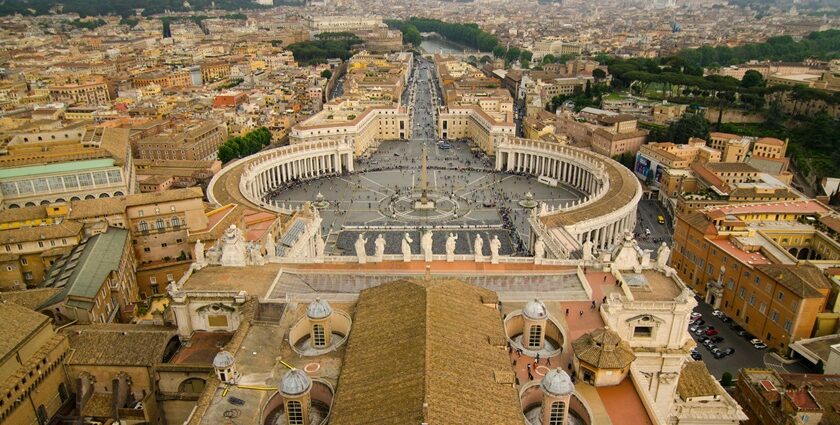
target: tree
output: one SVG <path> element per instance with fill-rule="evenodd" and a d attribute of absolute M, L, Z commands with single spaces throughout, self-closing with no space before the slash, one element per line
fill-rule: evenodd
<path fill-rule="evenodd" d="M 556 57 L 554 55 L 550 54 L 546 54 L 542 59 L 542 63 L 544 64 L 553 63 L 556 61 Z"/>
<path fill-rule="evenodd" d="M 731 373 L 727 372 L 723 372 L 721 380 L 720 382 L 722 387 L 728 387 L 732 386 L 732 382 L 733 378 Z"/>
<path fill-rule="evenodd" d="M 765 124 L 768 128 L 775 129 L 780 129 L 782 128 L 786 118 L 779 101 L 774 101 L 769 104 L 766 114 L 765 112 Z"/>
<path fill-rule="evenodd" d="M 512 62 L 518 60 L 521 53 L 520 49 L 516 47 L 512 47 L 507 50 L 506 56 L 505 56 L 508 61 Z"/>
<path fill-rule="evenodd" d="M 607 75 L 605 71 L 601 68 L 597 68 L 592 71 L 592 75 L 595 80 L 597 81 L 601 81 L 605 79 Z"/>
<path fill-rule="evenodd" d="M 328 80 L 331 79 L 332 75 L 333 75 L 331 70 L 329 69 L 325 69 L 321 72 L 320 76 L 323 78 Z"/>
<path fill-rule="evenodd" d="M 218 158 L 223 164 L 228 162 L 236 158 L 237 156 L 236 152 L 232 148 L 229 143 L 225 143 L 220 146 L 218 152 Z"/>
<path fill-rule="evenodd" d="M 668 131 L 668 135 L 672 142 L 678 144 L 686 144 L 691 137 L 695 137 L 707 140 L 709 139 L 709 124 L 701 114 L 688 113 L 670 125 Z"/>
<path fill-rule="evenodd" d="M 748 70 L 742 78 L 741 82 L 741 86 L 747 88 L 764 86 L 764 79 L 763 75 L 759 72 L 755 70 Z"/>
<path fill-rule="evenodd" d="M 506 56 L 506 50 L 503 46 L 499 45 L 494 48 L 493 49 L 493 55 L 497 58 L 502 58 Z"/>
<path fill-rule="evenodd" d="M 526 69 L 530 68 L 530 64 L 529 60 L 525 59 L 520 59 L 520 64 L 521 68 Z"/>
<path fill-rule="evenodd" d="M 522 49 L 520 53 L 520 59 L 522 60 L 531 61 L 533 57 L 533 53 L 527 50 Z"/>

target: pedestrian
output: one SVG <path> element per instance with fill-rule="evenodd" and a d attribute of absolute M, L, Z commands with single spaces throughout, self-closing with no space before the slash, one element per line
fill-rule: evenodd
<path fill-rule="evenodd" d="M 530 363 L 526 365 L 527 369 L 527 370 L 530 374 L 532 366 Z"/>
<path fill-rule="evenodd" d="M 591 309 L 595 309 L 596 308 L 596 304 L 595 300 L 592 300 L 591 303 Z"/>
<path fill-rule="evenodd" d="M 546 357 L 546 363 L 549 367 L 551 365 L 550 361 L 550 357 Z"/>
<path fill-rule="evenodd" d="M 529 381 L 532 381 L 534 379 L 532 374 L 529 370 L 528 375 Z"/>
<path fill-rule="evenodd" d="M 603 279 L 603 282 L 606 282 L 607 278 L 607 275 L 605 275 Z"/>
<path fill-rule="evenodd" d="M 572 369 L 572 363 L 568 363 L 568 366 L 567 367 L 570 372 Z"/>
<path fill-rule="evenodd" d="M 569 310 L 567 307 L 565 310 L 565 315 L 568 316 L 569 314 Z"/>
<path fill-rule="evenodd" d="M 605 295 L 602 299 L 602 304 L 606 302 L 607 297 Z"/>
<path fill-rule="evenodd" d="M 541 354 L 537 353 L 535 359 L 535 363 L 537 363 L 538 364 L 540 360 L 540 355 Z"/>
<path fill-rule="evenodd" d="M 514 368 L 515 368 L 517 364 L 517 360 L 515 359 L 513 359 L 512 363 Z"/>
<path fill-rule="evenodd" d="M 582 317 L 583 313 L 583 310 L 580 310 L 579 313 L 579 317 Z"/>

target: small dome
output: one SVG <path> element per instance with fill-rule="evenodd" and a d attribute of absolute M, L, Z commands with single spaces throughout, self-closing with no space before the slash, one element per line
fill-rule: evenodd
<path fill-rule="evenodd" d="M 297 369 L 292 369 L 284 374 L 280 381 L 279 389 L 283 394 L 290 395 L 298 395 L 304 393 L 310 389 L 311 385 L 311 380 L 305 372 Z"/>
<path fill-rule="evenodd" d="M 322 319 L 328 317 L 332 312 L 332 308 L 326 300 L 321 300 L 320 298 L 316 298 L 316 300 L 309 304 L 307 310 L 307 316 L 311 319 Z"/>
<path fill-rule="evenodd" d="M 541 386 L 544 391 L 556 396 L 561 396 L 573 393 L 574 391 L 574 387 L 568 374 L 560 368 L 549 370 L 543 378 L 541 382 Z"/>
<path fill-rule="evenodd" d="M 221 369 L 227 368 L 233 365 L 235 360 L 233 355 L 227 351 L 221 351 L 216 354 L 213 360 L 213 364 L 214 368 Z"/>
<path fill-rule="evenodd" d="M 526 304 L 523 310 L 523 315 L 530 319 L 535 320 L 541 320 L 547 318 L 547 311 L 544 303 L 536 299 Z"/>

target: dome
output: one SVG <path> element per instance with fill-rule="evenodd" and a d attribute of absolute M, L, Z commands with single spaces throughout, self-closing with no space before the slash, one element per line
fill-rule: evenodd
<path fill-rule="evenodd" d="M 288 395 L 298 395 L 304 393 L 310 389 L 311 385 L 311 380 L 305 372 L 297 369 L 292 369 L 284 374 L 280 381 L 279 389 L 281 393 Z"/>
<path fill-rule="evenodd" d="M 542 378 L 541 384 L 542 390 L 555 396 L 561 396 L 573 393 L 574 391 L 574 387 L 568 374 L 560 368 L 549 370 L 549 372 Z"/>
<path fill-rule="evenodd" d="M 221 369 L 228 368 L 233 365 L 235 360 L 233 356 L 230 352 L 226 351 L 221 351 L 216 354 L 213 360 L 213 364 L 214 368 Z"/>
<path fill-rule="evenodd" d="M 523 310 L 523 315 L 530 319 L 535 320 L 541 320 L 547 318 L 547 311 L 545 305 L 540 301 L 535 299 L 526 304 Z"/>
<path fill-rule="evenodd" d="M 576 340 L 572 342 L 572 347 L 575 355 L 579 360 L 601 369 L 624 369 L 634 361 L 636 357 L 628 343 L 622 340 L 616 332 L 606 328 L 599 328 L 581 336 Z"/>
<path fill-rule="evenodd" d="M 321 300 L 320 298 L 316 298 L 316 300 L 309 304 L 307 310 L 307 316 L 311 319 L 322 319 L 328 317 L 332 312 L 332 308 L 326 300 Z"/>

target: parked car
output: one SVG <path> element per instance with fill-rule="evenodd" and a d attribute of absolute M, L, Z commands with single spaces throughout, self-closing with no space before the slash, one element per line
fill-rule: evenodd
<path fill-rule="evenodd" d="M 706 339 L 708 340 L 702 342 L 702 346 L 703 345 L 707 347 L 714 345 L 716 344 L 710 339 Z"/>
<path fill-rule="evenodd" d="M 724 323 L 732 323 L 732 319 L 727 316 L 722 316 L 724 317 L 720 317 L 720 321 Z"/>
<path fill-rule="evenodd" d="M 705 336 L 701 336 L 703 337 L 698 338 L 698 342 L 703 343 L 704 343 L 712 338 Z"/>
<path fill-rule="evenodd" d="M 714 336 L 718 334 L 718 331 L 715 329 L 710 329 L 705 332 L 705 334 L 708 336 Z"/>
<path fill-rule="evenodd" d="M 759 344 L 755 344 L 753 345 L 755 349 L 766 349 L 767 347 L 767 345 L 762 342 L 757 343 Z"/>
<path fill-rule="evenodd" d="M 702 360 L 702 356 L 699 352 L 693 351 L 692 351 L 690 355 L 692 359 L 698 361 Z"/>
<path fill-rule="evenodd" d="M 714 358 L 716 359 L 720 359 L 727 356 L 726 355 L 725 352 L 719 350 L 712 353 Z"/>
<path fill-rule="evenodd" d="M 702 314 L 698 312 L 692 312 L 690 316 L 692 318 L 690 319 L 695 319 L 703 317 L 702 316 Z"/>
<path fill-rule="evenodd" d="M 723 312 L 719 310 L 714 310 L 712 313 L 713 316 L 717 317 L 721 317 L 725 316 Z"/>
<path fill-rule="evenodd" d="M 756 339 L 756 337 L 750 333 L 746 331 L 744 331 L 743 334 L 739 333 L 743 338 L 749 341 L 753 339 Z"/>
<path fill-rule="evenodd" d="M 697 326 L 705 325 L 703 324 L 707 323 L 702 319 L 697 319 L 695 320 L 694 321 L 690 323 Z"/>
<path fill-rule="evenodd" d="M 723 337 L 719 335 L 714 335 L 716 336 L 711 337 L 711 341 L 715 342 L 716 343 L 722 342 L 724 339 Z"/>
<path fill-rule="evenodd" d="M 689 327 L 689 331 L 693 333 L 697 331 L 697 330 L 700 326 L 701 325 L 693 324 Z"/>
<path fill-rule="evenodd" d="M 735 353 L 735 349 L 731 347 L 729 347 L 723 350 L 723 352 L 727 355 L 731 355 Z"/>

